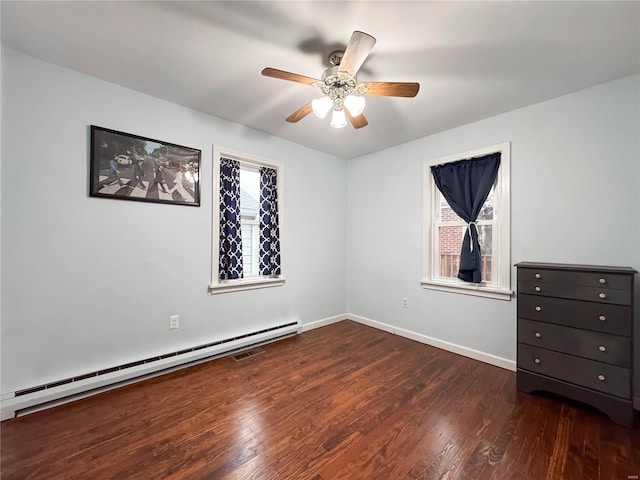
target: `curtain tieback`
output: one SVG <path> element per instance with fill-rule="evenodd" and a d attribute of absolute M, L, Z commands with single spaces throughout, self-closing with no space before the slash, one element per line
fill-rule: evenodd
<path fill-rule="evenodd" d="M 476 231 L 478 231 L 478 227 L 476 222 L 474 221 L 468 223 L 468 232 L 470 239 L 470 252 L 473 252 L 474 248 L 473 240 L 471 230 L 471 225 L 473 225 L 476 227 Z"/>

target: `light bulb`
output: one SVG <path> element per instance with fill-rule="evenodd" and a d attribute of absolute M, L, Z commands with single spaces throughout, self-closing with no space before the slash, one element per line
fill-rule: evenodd
<path fill-rule="evenodd" d="M 330 123 L 331 126 L 335 128 L 342 128 L 346 126 L 347 122 L 344 110 L 334 110 L 332 115 L 332 119 Z"/>
<path fill-rule="evenodd" d="M 365 100 L 364 96 L 348 95 L 344 101 L 344 105 L 354 117 L 359 116 L 363 111 L 365 107 Z"/>
<path fill-rule="evenodd" d="M 326 96 L 312 100 L 312 109 L 315 115 L 320 118 L 324 118 L 328 112 L 332 107 L 332 102 L 330 98 Z"/>

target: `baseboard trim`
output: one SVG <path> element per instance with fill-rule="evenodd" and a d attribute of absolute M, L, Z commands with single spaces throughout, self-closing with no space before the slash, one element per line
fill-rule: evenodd
<path fill-rule="evenodd" d="M 342 321 L 349 319 L 348 318 L 347 314 L 343 314 L 329 317 L 315 321 L 301 324 L 301 332 L 305 332 L 322 327 L 335 323 Z"/>
<path fill-rule="evenodd" d="M 298 325 L 298 332 L 305 332 L 345 320 L 350 320 L 422 343 L 489 364 L 512 371 L 516 372 L 516 362 L 511 360 L 425 335 L 409 330 L 396 327 L 388 324 L 355 314 L 346 313 Z M 92 391 L 87 391 L 87 385 L 82 389 L 72 389 L 65 394 L 73 396 L 69 401 L 88 396 L 155 376 L 190 366 L 194 362 L 182 365 L 168 364 L 166 370 L 154 373 L 144 372 L 138 372 L 137 378 L 124 378 L 115 384 L 107 385 L 102 384 L 94 385 Z M 21 400 L 14 397 L 13 392 L 2 394 L 1 400 L 0 420 L 5 420 L 13 417 L 18 409 L 31 406 L 35 403 L 25 402 L 24 396 Z M 635 396 L 633 400 L 634 409 L 640 411 L 640 396 Z M 214 358 L 210 358 L 192 360 L 208 361 Z M 67 403 L 62 399 L 54 403 Z M 217 352 L 207 352 L 214 357 Z M 52 401 L 48 406 L 54 406 Z M 45 400 L 58 400 L 54 398 Z"/>
<path fill-rule="evenodd" d="M 194 364 L 212 360 L 228 354 L 225 348 L 203 350 L 187 359 L 178 360 L 172 357 L 153 366 L 143 365 L 139 367 L 134 367 L 125 373 L 119 372 L 105 375 L 99 379 L 92 377 L 86 380 L 72 383 L 33 394 L 16 397 L 14 392 L 4 393 L 0 399 L 0 422 L 15 417 L 17 412 L 21 410 L 36 411 L 56 406 L 144 380 L 167 373 L 194 365 Z M 346 313 L 302 324 L 298 323 L 295 329 L 297 333 L 312 330 L 348 319 Z M 233 345 L 233 349 L 238 349 L 263 339 L 259 338 L 238 342 Z"/>
<path fill-rule="evenodd" d="M 508 359 L 466 347 L 408 330 L 396 327 L 391 325 L 354 314 L 347 314 L 346 317 L 351 320 L 394 334 L 438 348 L 492 365 L 512 371 L 516 372 L 516 362 Z"/>
<path fill-rule="evenodd" d="M 144 363 L 121 370 L 117 370 L 98 376 L 94 376 L 18 396 L 13 392 L 6 392 L 0 402 L 0 421 L 11 419 L 21 412 L 30 413 L 73 401 L 110 390 L 141 381 L 228 355 L 236 351 L 250 347 L 262 345 L 301 333 L 301 324 L 296 322 L 277 331 L 269 330 L 253 335 L 239 337 L 235 340 L 204 348 L 200 348 L 177 355 L 171 355 L 150 363 Z"/>

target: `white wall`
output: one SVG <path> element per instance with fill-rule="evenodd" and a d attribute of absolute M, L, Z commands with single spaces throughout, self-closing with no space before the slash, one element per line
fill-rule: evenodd
<path fill-rule="evenodd" d="M 422 289 L 419 284 L 422 274 L 422 161 L 511 140 L 512 262 L 528 261 L 623 265 L 640 269 L 640 144 L 639 76 L 635 75 L 514 111 L 349 161 L 348 168 L 348 312 L 511 360 L 515 360 L 516 336 L 516 303 Z M 409 309 L 401 308 L 401 297 L 409 297 Z M 513 268 L 511 287 L 515 290 L 515 272 Z M 636 341 L 636 352 L 640 352 L 640 342 Z"/>
<path fill-rule="evenodd" d="M 515 300 L 508 302 L 422 289 L 422 161 L 506 141 L 512 141 L 512 260 L 628 265 L 640 270 L 640 117 L 639 76 L 628 77 L 346 162 L 268 135 L 3 49 L 2 108 L 1 247 L 2 393 L 217 339 L 284 320 L 311 322 L 347 312 L 507 359 L 515 360 Z M 285 162 L 283 260 L 287 282 L 284 287 L 212 296 L 206 292 L 210 277 L 212 143 Z M 202 204 L 199 208 L 88 198 L 89 124 L 93 124 L 202 149 Z M 168 315 L 181 314 L 181 329 L 168 331 Z M 401 308 L 401 297 L 409 297 L 409 309 Z M 640 355 L 636 355 L 637 371 L 640 376 Z"/>
<path fill-rule="evenodd" d="M 277 138 L 19 54 L 3 48 L 2 115 L 2 305 L 2 388 L 3 393 L 199 344 L 286 321 L 312 322 L 346 312 L 346 213 L 346 161 Z M 284 162 L 283 261 L 286 286 L 211 296 L 207 290 L 211 275 L 212 144 Z M 93 124 L 202 150 L 201 208 L 88 198 L 89 127 Z M 170 314 L 180 314 L 181 329 L 169 331 L 167 322 Z"/>

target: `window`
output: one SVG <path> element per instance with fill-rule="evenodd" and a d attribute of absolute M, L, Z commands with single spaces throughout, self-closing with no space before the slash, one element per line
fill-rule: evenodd
<path fill-rule="evenodd" d="M 282 285 L 285 279 L 281 273 L 280 230 L 283 168 L 280 162 L 260 158 L 222 148 L 214 147 L 213 186 L 214 190 L 213 213 L 213 251 L 211 293 L 218 293 Z"/>
<path fill-rule="evenodd" d="M 509 300 L 512 293 L 510 285 L 510 190 L 509 186 L 510 170 L 510 143 L 505 143 L 425 162 L 424 167 L 424 265 L 422 285 L 426 288 Z M 459 161 L 479 159 L 495 153 L 500 153 L 500 164 L 496 178 L 483 205 L 480 209 L 475 225 L 477 229 L 480 252 L 482 281 L 478 284 L 459 280 L 460 256 L 464 236 L 472 227 L 456 214 L 438 188 L 431 170 L 431 166 L 448 164 Z"/>
<path fill-rule="evenodd" d="M 259 205 L 260 191 L 259 184 L 260 178 L 258 169 L 242 163 L 240 165 L 240 203 L 241 225 L 242 249 L 243 268 L 244 278 L 259 275 L 258 265 L 259 219 Z"/>

